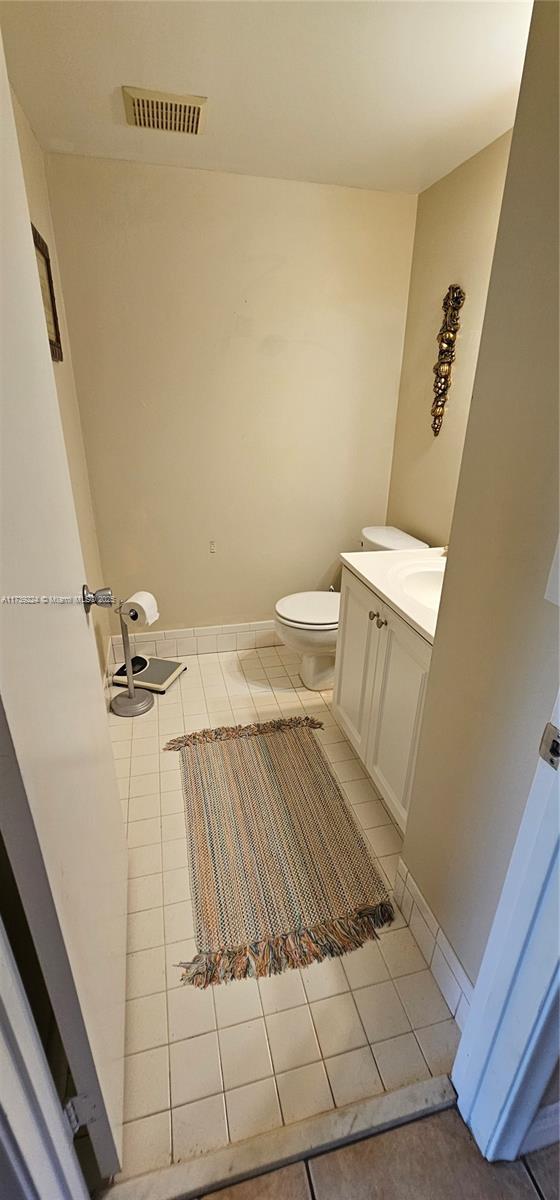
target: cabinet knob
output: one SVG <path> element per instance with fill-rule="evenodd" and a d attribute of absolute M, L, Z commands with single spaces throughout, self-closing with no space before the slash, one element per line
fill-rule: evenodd
<path fill-rule="evenodd" d="M 370 621 L 372 621 L 379 618 L 380 615 L 379 612 L 375 613 L 372 611 L 369 612 L 369 617 Z"/>
<path fill-rule="evenodd" d="M 381 629 L 382 627 L 387 625 L 387 619 L 380 619 L 379 614 L 377 614 L 377 618 L 376 622 L 378 629 Z"/>

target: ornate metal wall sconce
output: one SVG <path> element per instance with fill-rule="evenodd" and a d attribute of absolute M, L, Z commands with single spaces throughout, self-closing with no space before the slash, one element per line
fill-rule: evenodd
<path fill-rule="evenodd" d="M 436 438 L 442 426 L 448 392 L 451 382 L 451 376 L 452 364 L 455 358 L 455 346 L 460 324 L 459 314 L 465 300 L 465 293 L 459 285 L 450 285 L 443 301 L 444 319 L 437 337 L 439 347 L 438 360 L 434 366 L 433 370 L 435 377 L 433 388 L 435 397 L 431 409 L 432 422 L 431 427 Z"/>

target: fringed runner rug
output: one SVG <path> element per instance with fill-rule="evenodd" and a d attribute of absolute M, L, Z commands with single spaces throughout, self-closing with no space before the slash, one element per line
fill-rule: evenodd
<path fill-rule="evenodd" d="M 272 975 L 349 952 L 377 936 L 377 929 L 391 922 L 394 915 L 388 892 L 370 857 L 366 844 L 313 733 L 322 723 L 310 717 L 295 717 L 246 726 L 203 730 L 170 740 L 165 749 L 180 751 L 197 954 L 192 962 L 182 963 L 184 981 L 202 988 L 234 979 Z"/>

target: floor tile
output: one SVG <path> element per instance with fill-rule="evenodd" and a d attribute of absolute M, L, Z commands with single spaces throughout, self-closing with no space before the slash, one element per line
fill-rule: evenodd
<path fill-rule="evenodd" d="M 173 1108 L 217 1093 L 222 1090 L 222 1082 L 217 1034 L 213 1031 L 202 1035 L 170 1044 L 169 1048 L 171 1087 L 171 1103 Z"/>
<path fill-rule="evenodd" d="M 186 838 L 180 838 L 175 841 L 165 842 L 161 846 L 160 851 L 164 871 L 176 869 L 183 867 L 188 863 L 188 855 Z"/>
<path fill-rule="evenodd" d="M 213 1096 L 173 1108 L 171 1113 L 173 1136 L 173 1162 L 179 1162 L 217 1149 L 228 1144 L 228 1136 L 225 1112 L 224 1095 L 221 1093 Z"/>
<path fill-rule="evenodd" d="M 158 840 L 158 843 L 148 846 L 137 847 L 128 851 L 128 870 L 129 878 L 133 878 L 147 875 L 155 873 L 161 873 L 162 869 L 162 851 L 161 844 Z"/>
<path fill-rule="evenodd" d="M 339 782 L 346 782 L 365 778 L 365 772 L 358 760 L 354 759 L 353 761 L 346 761 L 342 763 L 333 763 L 331 769 Z"/>
<path fill-rule="evenodd" d="M 212 992 L 211 988 L 205 990 L 186 985 L 181 987 L 170 990 L 167 997 L 169 1028 L 169 1041 L 174 1042 L 197 1036 L 211 1031 L 216 1028 L 216 1023 Z"/>
<path fill-rule="evenodd" d="M 395 980 L 395 985 L 405 1010 L 413 1028 L 425 1026 L 448 1019 L 451 1014 L 433 977 L 427 969 L 418 973 L 401 977 Z"/>
<path fill-rule="evenodd" d="M 397 872 L 397 867 L 399 859 L 398 853 L 393 855 L 377 857 L 377 863 L 381 868 L 387 879 L 390 889 L 394 888 L 396 882 Z"/>
<path fill-rule="evenodd" d="M 154 874 L 129 879 L 128 886 L 128 914 L 162 906 L 163 901 L 162 874 Z"/>
<path fill-rule="evenodd" d="M 169 1074 L 168 1047 L 164 1046 L 125 1056 L 124 1121 L 131 1121 L 169 1108 Z"/>
<path fill-rule="evenodd" d="M 274 1068 L 276 1072 L 288 1071 L 292 1069 L 318 1060 L 321 1056 L 310 1012 L 307 1006 L 270 1014 L 266 1019 L 267 1027 Z"/>
<path fill-rule="evenodd" d="M 410 1024 L 392 981 L 375 984 L 358 990 L 353 993 L 359 1014 L 370 1042 L 378 1041 L 410 1031 Z"/>
<path fill-rule="evenodd" d="M 130 999 L 159 992 L 165 991 L 165 965 L 164 948 L 161 946 L 127 955 L 126 997 Z"/>
<path fill-rule="evenodd" d="M 283 1124 L 275 1083 L 272 1077 L 226 1092 L 226 1105 L 230 1138 L 233 1142 L 267 1132 Z"/>
<path fill-rule="evenodd" d="M 163 945 L 163 908 L 155 908 L 129 914 L 127 922 L 127 950 L 129 954 L 141 950 Z"/>
<path fill-rule="evenodd" d="M 306 1003 L 306 997 L 301 976 L 299 970 L 286 970 L 282 974 L 260 979 L 259 987 L 264 1014 L 270 1014 L 299 1006 Z"/>
<path fill-rule="evenodd" d="M 369 941 L 363 947 L 344 956 L 341 961 L 347 978 L 351 988 L 358 988 L 388 980 L 389 974 L 377 941 Z"/>
<path fill-rule="evenodd" d="M 130 796 L 139 796 L 149 794 L 153 794 L 159 790 L 160 784 L 159 772 L 142 775 L 131 780 L 130 785 Z"/>
<path fill-rule="evenodd" d="M 190 886 L 189 875 L 187 867 L 163 872 L 163 901 L 164 905 L 177 903 L 190 898 Z"/>
<path fill-rule="evenodd" d="M 272 1064 L 267 1039 L 264 1019 L 260 1018 L 252 1021 L 219 1030 L 219 1041 L 225 1089 L 229 1090 L 272 1075 Z"/>
<path fill-rule="evenodd" d="M 415 1029 L 416 1036 L 425 1059 L 433 1075 L 450 1074 L 461 1036 L 457 1023 L 450 1019 L 419 1029 Z"/>
<path fill-rule="evenodd" d="M 366 832 L 367 837 L 377 857 L 388 855 L 399 854 L 402 848 L 403 842 L 402 836 L 393 824 L 388 824 L 373 828 L 367 829 Z"/>
<path fill-rule="evenodd" d="M 338 958 L 331 958 L 302 969 L 302 981 L 309 1001 L 317 1000 L 344 992 L 348 990 L 348 983 L 342 965 L 342 960 Z"/>
<path fill-rule="evenodd" d="M 171 841 L 185 837 L 185 817 L 183 812 L 171 814 L 166 814 L 161 817 L 161 833 L 163 842 Z"/>
<path fill-rule="evenodd" d="M 430 1077 L 430 1073 L 414 1035 L 409 1033 L 378 1043 L 374 1043 L 372 1047 L 377 1066 L 386 1089 L 392 1090 Z"/>
<path fill-rule="evenodd" d="M 155 752 L 154 754 L 132 755 L 130 773 L 132 777 L 148 774 L 152 774 L 159 770 L 159 755 Z"/>
<path fill-rule="evenodd" d="M 384 1089 L 370 1047 L 362 1047 L 326 1060 L 325 1065 L 336 1105 L 340 1107 L 381 1093 Z"/>
<path fill-rule="evenodd" d="M 186 900 L 178 903 L 166 905 L 164 909 L 164 920 L 165 942 L 170 943 L 194 937 L 193 908 L 191 900 Z"/>
<path fill-rule="evenodd" d="M 191 961 L 196 956 L 196 944 L 194 939 L 183 939 L 174 943 L 166 944 L 165 949 L 166 979 L 167 990 L 179 987 L 183 988 L 190 985 L 184 985 L 181 980 L 182 969 L 178 964 Z"/>
<path fill-rule="evenodd" d="M 332 1109 L 334 1105 L 323 1062 L 317 1062 L 276 1076 L 283 1117 L 286 1124 L 305 1119 L 318 1113 Z"/>
<path fill-rule="evenodd" d="M 184 798 L 181 790 L 177 789 L 172 791 L 166 791 L 162 792 L 160 798 L 161 814 L 166 815 L 174 813 L 184 813 Z"/>
<path fill-rule="evenodd" d="M 165 991 L 131 1000 L 126 1002 L 125 1031 L 125 1054 L 131 1054 L 155 1047 L 168 1044 L 167 1007 Z"/>
<path fill-rule="evenodd" d="M 169 1110 L 127 1123 L 123 1127 L 123 1171 L 117 1176 L 117 1180 L 134 1176 L 169 1166 L 171 1161 L 171 1125 Z"/>
<path fill-rule="evenodd" d="M 353 811 L 363 829 L 368 829 L 391 825 L 391 820 L 385 809 L 380 801 L 376 799 L 371 800 L 353 805 Z"/>
<path fill-rule="evenodd" d="M 157 737 L 138 739 L 131 743 L 132 749 L 132 759 L 136 759 L 140 757 L 144 758 L 148 755 L 159 754 L 159 742 Z"/>
<path fill-rule="evenodd" d="M 328 760 L 332 763 L 336 763 L 346 761 L 355 760 L 355 755 L 353 749 L 346 740 L 338 742 L 324 744 L 324 751 Z"/>
<path fill-rule="evenodd" d="M 132 821 L 129 819 L 127 838 L 129 847 L 132 848 L 148 846 L 155 843 L 160 837 L 160 818 L 159 817 Z"/>
<path fill-rule="evenodd" d="M 560 1191 L 560 1146 L 558 1142 L 540 1150 L 531 1152 L 524 1157 L 532 1176 L 542 1193 L 542 1200 L 558 1200 Z"/>
<path fill-rule="evenodd" d="M 324 1058 L 344 1053 L 365 1045 L 367 1040 L 351 992 L 312 1003 L 310 1007 L 321 1051 Z"/>
<path fill-rule="evenodd" d="M 132 822 L 137 822 L 149 818 L 159 818 L 160 814 L 160 800 L 159 793 L 138 797 L 132 797 L 129 802 L 128 819 Z M 159 840 L 159 828 L 157 836 Z"/>
<path fill-rule="evenodd" d="M 468 1130 L 455 1110 L 448 1110 L 313 1158 L 309 1164 L 316 1200 L 460 1200 L 538 1200 L 522 1162 L 489 1164 L 482 1158 Z"/>
<path fill-rule="evenodd" d="M 244 979 L 221 985 L 213 988 L 218 1027 L 222 1028 L 251 1020 L 262 1016 L 259 988 L 256 979 Z"/>
<path fill-rule="evenodd" d="M 421 971 L 426 968 L 426 963 L 408 928 L 383 933 L 379 942 L 381 953 L 391 976 L 396 977 Z"/>

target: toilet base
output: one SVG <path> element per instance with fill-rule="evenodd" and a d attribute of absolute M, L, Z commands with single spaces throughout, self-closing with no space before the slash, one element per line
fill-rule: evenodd
<path fill-rule="evenodd" d="M 324 654 L 320 655 L 304 654 L 301 661 L 300 674 L 304 686 L 311 690 L 322 691 L 332 689 L 334 676 L 334 665 L 335 661 L 334 654 Z"/>

